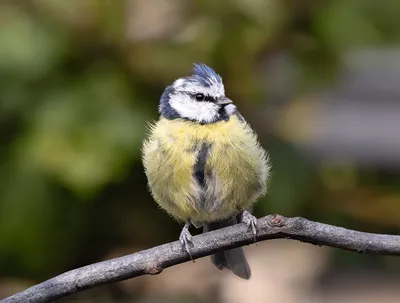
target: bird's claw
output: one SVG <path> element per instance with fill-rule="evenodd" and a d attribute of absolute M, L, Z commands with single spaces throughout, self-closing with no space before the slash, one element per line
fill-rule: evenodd
<path fill-rule="evenodd" d="M 246 224 L 248 227 L 249 230 L 250 228 L 253 234 L 255 242 L 256 241 L 257 229 L 257 218 L 247 211 L 243 211 L 242 218 L 242 222 Z"/>
<path fill-rule="evenodd" d="M 193 245 L 192 240 L 192 236 L 189 231 L 189 225 L 190 224 L 186 223 L 180 234 L 179 239 L 180 243 L 181 241 L 182 246 L 188 254 L 192 260 L 194 260 L 193 259 L 190 253 L 189 246 L 189 245 Z"/>

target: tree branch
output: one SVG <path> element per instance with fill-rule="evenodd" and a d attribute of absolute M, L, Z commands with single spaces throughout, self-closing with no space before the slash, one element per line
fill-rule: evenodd
<path fill-rule="evenodd" d="M 99 285 L 123 280 L 147 274 L 153 275 L 161 273 L 163 269 L 191 260 L 184 251 L 179 241 L 166 244 L 125 256 L 85 266 L 62 274 L 0 301 L 0 303 L 22 302 L 29 303 L 40 303 L 51 302 L 62 297 Z M 269 215 L 258 220 L 258 232 L 257 241 L 282 238 L 286 238 L 319 245 L 324 245 L 362 253 L 371 253 L 389 255 L 400 255 L 400 236 L 366 233 L 310 221 L 300 217 L 288 218 L 278 215 Z M 200 258 L 219 251 L 254 243 L 254 239 L 252 233 L 248 231 L 244 223 L 232 226 L 193 237 L 193 245 L 191 252 L 193 258 Z"/>

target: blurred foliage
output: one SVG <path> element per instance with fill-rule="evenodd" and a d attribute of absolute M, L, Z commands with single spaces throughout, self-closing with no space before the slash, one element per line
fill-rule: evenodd
<path fill-rule="evenodd" d="M 175 239 L 180 226 L 158 209 L 147 191 L 145 177 L 140 162 L 140 150 L 147 122 L 157 118 L 157 102 L 165 86 L 176 78 L 189 73 L 192 62 L 204 62 L 213 66 L 224 78 L 227 91 L 260 135 L 262 143 L 270 151 L 273 169 L 269 195 L 257 205 L 258 215 L 276 211 L 286 215 L 301 215 L 338 224 L 357 220 L 386 228 L 400 227 L 395 214 L 400 214 L 399 191 L 384 187 L 389 181 L 398 187 L 399 177 L 376 169 L 366 170 L 349 163 L 343 166 L 327 163 L 315 166 L 308 158 L 280 136 L 280 132 L 261 135 L 265 120 L 252 118 L 255 111 L 270 108 L 269 93 L 277 89 L 264 79 L 263 66 L 277 53 L 288 53 L 298 75 L 295 87 L 283 86 L 280 91 L 292 90 L 293 100 L 303 93 L 329 83 L 336 75 L 338 59 L 349 49 L 371 45 L 387 46 L 396 43 L 400 35 L 400 1 L 349 0 L 322 1 L 238 0 L 213 1 L 103 0 L 21 0 L 0 1 L 0 276 L 40 280 L 71 268 L 96 261 L 121 246 L 142 248 Z M 283 105 L 291 100 L 279 100 Z"/>

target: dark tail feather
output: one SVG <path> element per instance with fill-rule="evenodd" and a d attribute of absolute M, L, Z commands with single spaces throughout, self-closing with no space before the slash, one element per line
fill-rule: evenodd
<path fill-rule="evenodd" d="M 232 271 L 236 275 L 244 279 L 250 279 L 251 271 L 248 263 L 245 256 L 243 248 L 240 247 L 222 252 L 219 252 L 211 256 L 211 261 L 217 268 L 221 270 L 225 268 Z M 232 218 L 221 221 L 209 223 L 204 224 L 203 228 L 203 232 L 206 232 L 222 228 L 233 225 L 237 223 L 236 217 Z"/>

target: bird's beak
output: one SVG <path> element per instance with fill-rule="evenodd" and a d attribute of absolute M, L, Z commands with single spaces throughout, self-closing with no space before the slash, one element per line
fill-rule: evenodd
<path fill-rule="evenodd" d="M 223 106 L 233 103 L 234 102 L 230 99 L 224 96 L 217 100 L 216 104 Z"/>

